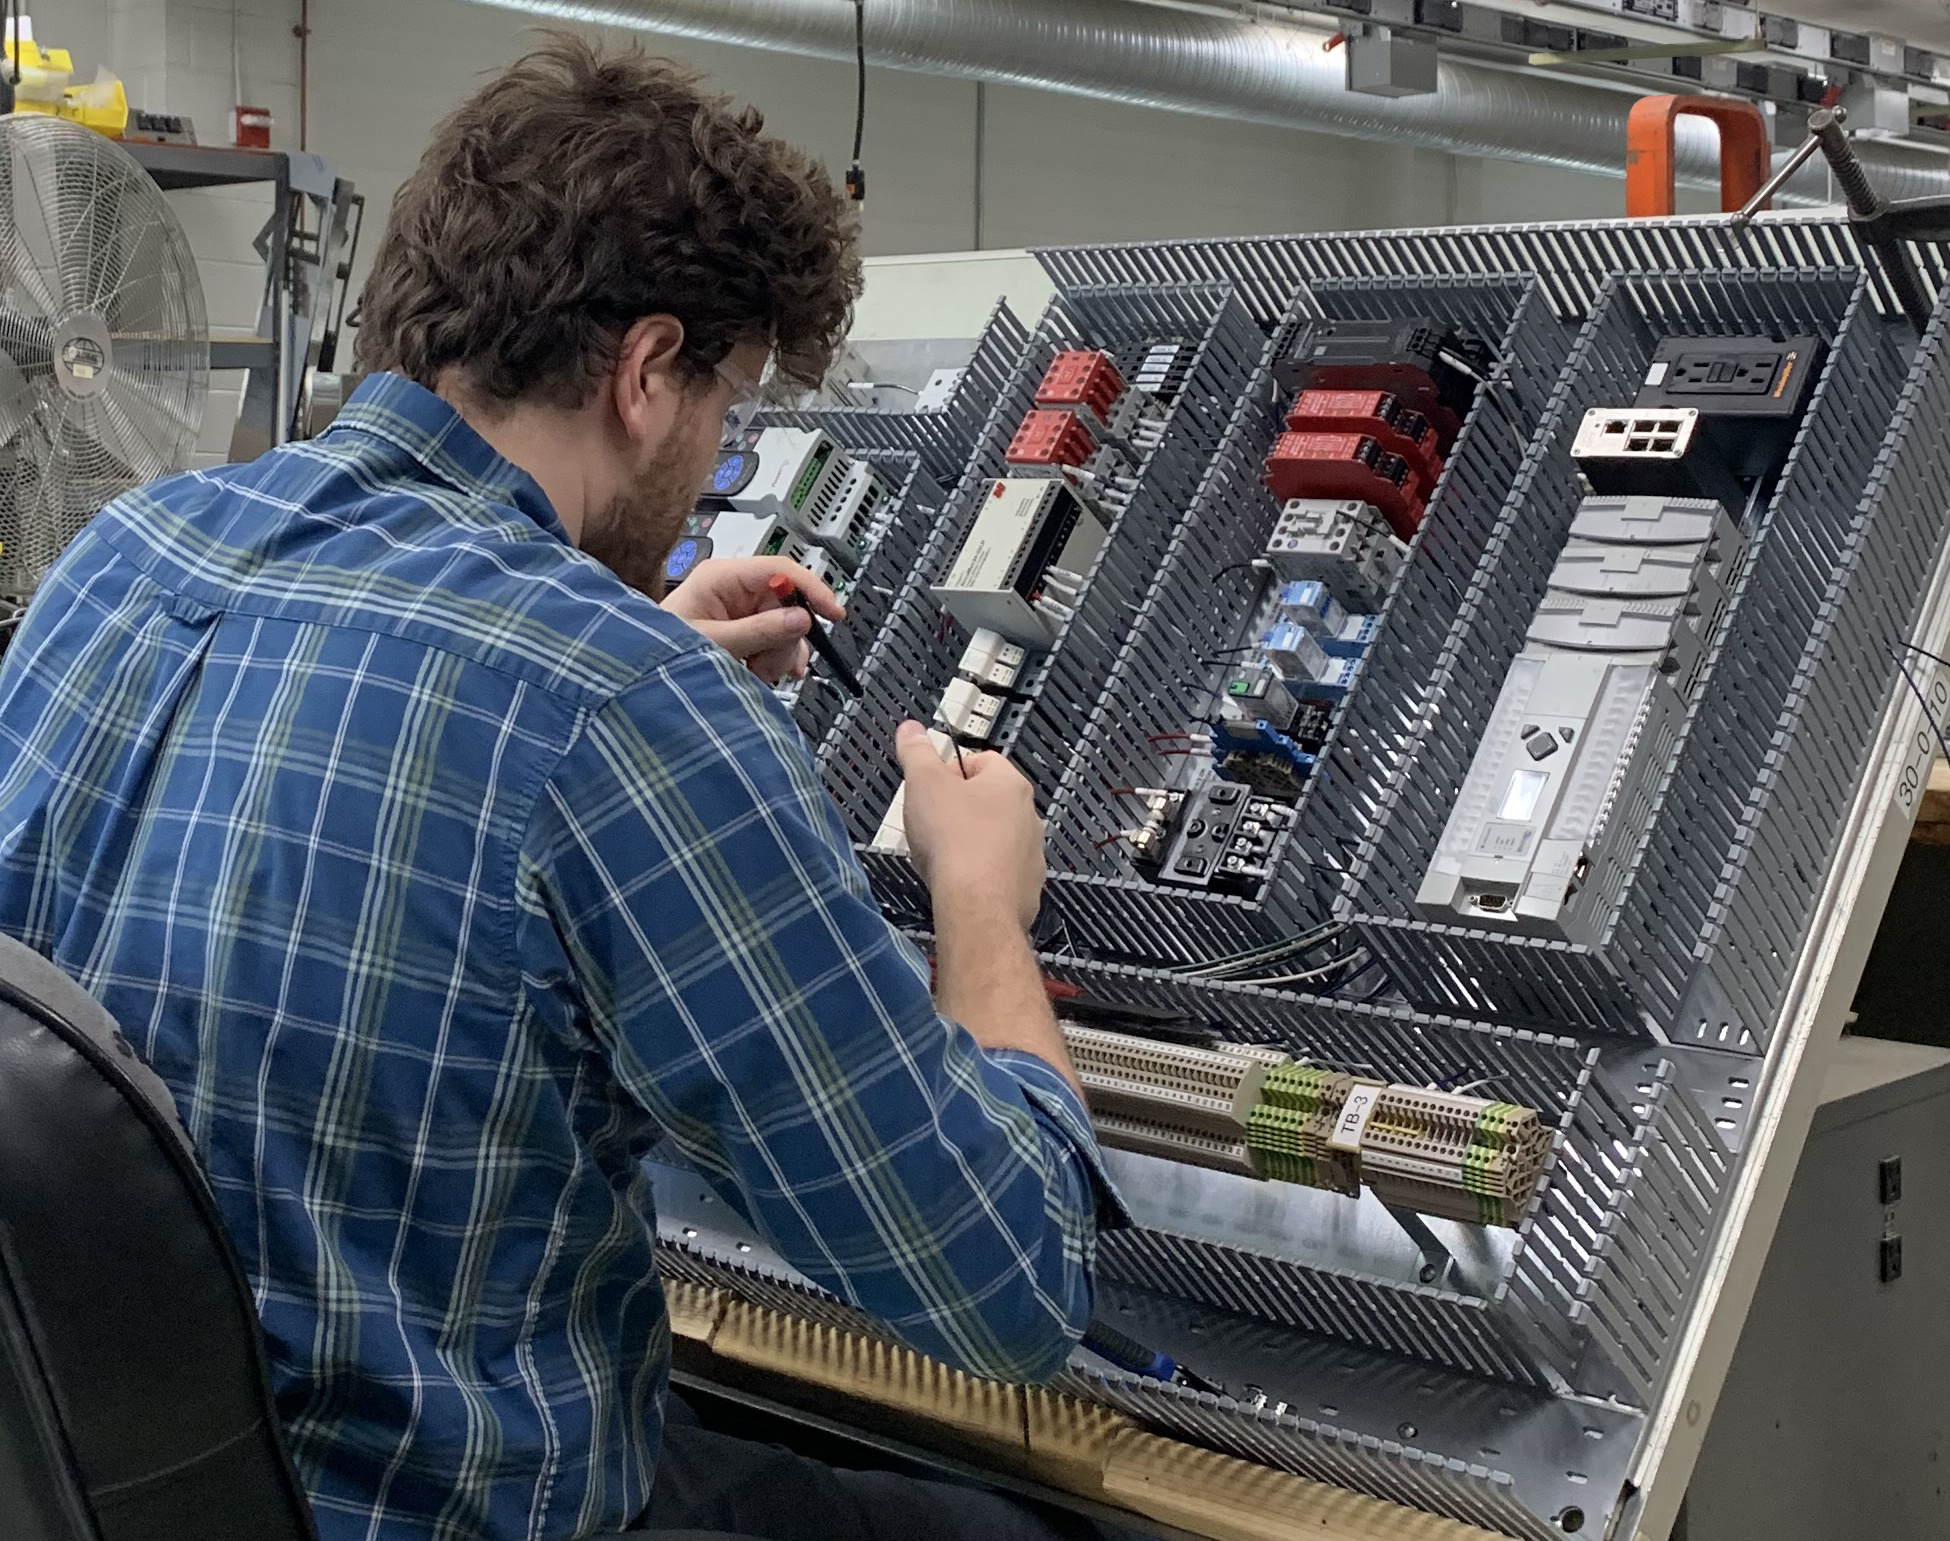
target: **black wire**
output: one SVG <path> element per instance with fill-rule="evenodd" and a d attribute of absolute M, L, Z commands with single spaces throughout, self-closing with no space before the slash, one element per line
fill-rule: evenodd
<path fill-rule="evenodd" d="M 856 118 L 851 164 L 857 169 L 861 162 L 866 111 L 866 61 L 864 37 L 864 0 L 854 0 L 856 13 L 856 45 L 857 91 Z"/>
<path fill-rule="evenodd" d="M 1898 655 L 1897 660 L 1899 671 L 1904 682 L 1915 696 L 1946 758 L 1950 760 L 1950 741 L 1931 709 L 1924 693 Z"/>
<path fill-rule="evenodd" d="M 1897 645 L 1903 648 L 1927 658 L 1946 668 L 1950 668 L 1950 660 L 1911 642 L 1903 641 Z"/>

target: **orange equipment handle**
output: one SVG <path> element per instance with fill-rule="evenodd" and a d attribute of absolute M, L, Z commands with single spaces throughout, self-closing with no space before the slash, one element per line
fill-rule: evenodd
<path fill-rule="evenodd" d="M 1683 114 L 1701 115 L 1714 121 L 1720 130 L 1721 206 L 1727 213 L 1739 210 L 1762 188 L 1772 171 L 1767 122 L 1757 104 L 1748 101 L 1699 96 L 1664 95 L 1640 98 L 1630 110 L 1627 129 L 1626 186 L 1627 215 L 1635 218 L 1668 216 L 1675 212 L 1674 144 L 1676 119 Z"/>

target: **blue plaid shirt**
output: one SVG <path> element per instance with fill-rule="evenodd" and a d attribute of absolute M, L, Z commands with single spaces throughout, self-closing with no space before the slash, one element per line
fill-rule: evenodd
<path fill-rule="evenodd" d="M 748 671 L 571 546 L 540 489 L 428 391 L 387 375 L 368 381 L 327 435 L 244 466 L 169 479 L 116 500 L 68 549 L 38 594 L 0 672 L 0 925 L 69 971 L 106 1005 L 176 1096 L 255 1290 L 290 1445 L 327 1541 L 573 1537 L 624 1527 L 645 1505 L 656 1460 L 670 1343 L 641 1155 L 665 1137 L 807 1275 L 891 1322 L 917 1348 L 990 1377 L 1035 1380 L 1055 1372 L 1088 1315 L 1100 1174 L 1086 1113 L 1051 1067 L 1023 1053 L 987 1053 L 933 1009 L 924 963 L 879 914 L 796 727 Z"/>

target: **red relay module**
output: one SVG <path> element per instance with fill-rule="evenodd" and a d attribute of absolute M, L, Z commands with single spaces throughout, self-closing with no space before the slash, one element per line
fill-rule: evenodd
<path fill-rule="evenodd" d="M 1387 452 L 1373 436 L 1361 433 L 1288 432 L 1278 437 L 1266 463 L 1266 484 L 1281 503 L 1300 498 L 1359 499 L 1379 509 L 1400 539 L 1409 540 L 1421 523 L 1425 502 L 1418 489 L 1419 476 L 1401 456 Z"/>
<path fill-rule="evenodd" d="M 1310 389 L 1300 392 L 1286 419 L 1287 429 L 1301 432 L 1360 433 L 1375 439 L 1382 449 L 1403 459 L 1417 476 L 1417 494 L 1425 501 L 1432 492 L 1443 467 L 1436 433 L 1423 416 L 1389 392 Z"/>

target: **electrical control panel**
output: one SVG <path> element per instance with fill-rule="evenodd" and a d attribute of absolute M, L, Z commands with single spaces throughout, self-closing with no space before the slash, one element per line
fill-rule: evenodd
<path fill-rule="evenodd" d="M 1783 1130 L 1847 1004 L 1836 929 L 1886 875 L 1950 675 L 1950 497 L 1950 348 L 1914 334 L 1841 223 L 1814 217 L 1684 246 L 1666 225 L 1413 232 L 1047 251 L 1056 297 L 1028 323 L 1000 308 L 961 372 L 919 412 L 859 408 L 768 413 L 775 466 L 737 465 L 698 513 L 758 522 L 695 531 L 854 561 L 848 605 L 862 698 L 815 684 L 792 702 L 880 905 L 924 947 L 933 937 L 928 891 L 909 855 L 893 730 L 917 717 L 944 758 L 1002 752 L 1032 784 L 1050 868 L 1034 941 L 1131 1226 L 1100 1239 L 1098 1299 L 1125 1332 L 1200 1370 L 1205 1389 L 1144 1379 L 1079 1350 L 1061 1387 L 1157 1430 L 1526 1541 L 1665 1533 L 1685 1477 L 1670 1475 L 1691 1403 L 1711 1400 L 1716 1281 L 1757 1264 L 1754 1194 L 1782 1188 Z M 837 1301 L 750 1252 L 713 1252 L 658 1191 L 669 1267 L 836 1321 Z M 845 504 L 837 458 L 870 465 L 884 496 L 864 533 L 820 509 Z"/>

